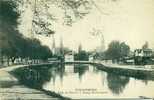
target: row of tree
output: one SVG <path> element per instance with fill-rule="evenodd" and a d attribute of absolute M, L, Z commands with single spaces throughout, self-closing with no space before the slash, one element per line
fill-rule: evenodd
<path fill-rule="evenodd" d="M 0 3 L 0 60 L 2 64 L 4 60 L 3 58 L 7 59 L 8 65 L 10 61 L 14 62 L 16 58 L 21 58 L 21 59 L 25 58 L 32 59 L 44 59 L 44 60 L 48 58 L 48 57 L 52 55 L 51 51 L 50 50 L 47 46 L 43 46 L 39 41 L 40 40 L 34 39 L 30 39 L 25 37 L 21 34 L 19 33 L 18 28 L 18 20 L 20 16 L 20 15 L 17 11 L 17 7 L 16 3 L 10 0 L 1 0 Z"/>
<path fill-rule="evenodd" d="M 21 15 L 26 11 L 27 7 L 31 6 L 31 9 L 33 13 L 33 17 L 34 17 L 32 21 L 34 30 L 32 31 L 37 31 L 41 29 L 43 31 L 35 32 L 31 32 L 33 33 L 46 34 L 51 33 L 51 31 L 50 27 L 52 23 L 48 23 L 53 21 L 54 19 L 52 14 L 47 11 L 50 9 L 51 4 L 58 5 L 65 12 L 64 15 L 64 19 L 62 20 L 66 21 L 67 25 L 71 25 L 74 21 L 72 16 L 75 16 L 76 19 L 80 19 L 88 13 L 91 7 L 90 8 L 91 4 L 88 0 L 76 0 L 78 1 L 70 0 L 59 0 L 61 1 L 55 0 L 39 0 L 41 1 L 33 0 L 25 0 L 27 1 L 19 0 L 15 0 L 17 1 L 11 0 L 0 0 L 0 58 L 3 64 L 3 57 L 7 58 L 9 63 L 10 58 L 12 62 L 14 62 L 16 58 L 21 58 L 40 59 L 47 59 L 47 57 L 52 55 L 51 52 L 48 47 L 44 46 L 42 46 L 40 42 L 36 39 L 32 39 L 26 38 L 21 35 L 18 30 L 19 23 L 20 25 L 23 19 Z M 48 22 L 46 22 L 41 16 L 46 16 L 48 20 Z M 85 12 L 80 12 L 79 8 L 83 8 Z M 73 13 L 72 15 L 68 15 L 68 10 L 70 13 L 70 9 Z M 38 28 L 34 27 L 35 26 L 39 27 Z M 46 32 L 46 31 L 50 31 L 50 32 Z M 46 10 L 41 10 L 44 9 Z M 19 22 L 20 19 L 20 23 Z"/>

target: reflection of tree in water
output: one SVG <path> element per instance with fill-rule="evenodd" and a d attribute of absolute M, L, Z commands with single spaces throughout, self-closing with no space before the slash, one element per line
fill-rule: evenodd
<path fill-rule="evenodd" d="M 62 65 L 58 65 L 60 66 L 58 70 L 58 73 L 60 77 L 61 82 L 63 82 L 63 78 L 65 71 L 65 65 L 64 64 L 60 64 Z"/>
<path fill-rule="evenodd" d="M 94 73 L 99 73 L 101 71 L 96 67 L 94 65 L 93 70 Z"/>
<path fill-rule="evenodd" d="M 135 78 L 135 81 L 140 81 L 144 83 L 146 85 L 148 85 L 148 82 L 149 80 L 145 78 L 143 79 L 141 79 Z"/>
<path fill-rule="evenodd" d="M 64 74 L 65 72 L 65 65 L 64 64 L 60 64 L 55 67 L 51 67 L 49 70 L 51 77 L 52 81 L 53 79 L 53 84 L 55 84 L 56 77 L 59 76 L 60 78 L 61 83 L 62 83 Z"/>
<path fill-rule="evenodd" d="M 37 67 L 31 67 L 19 68 L 15 70 L 12 72 L 10 73 L 12 73 L 18 78 L 21 83 L 32 88 L 41 89 L 43 84 L 48 81 L 50 81 L 51 74 L 50 74 L 48 70 L 50 68 L 46 66 L 40 66 L 42 67 L 35 66 Z"/>
<path fill-rule="evenodd" d="M 82 77 L 84 74 L 89 68 L 89 66 L 88 65 L 80 64 L 75 64 L 74 67 L 74 73 L 78 73 L 79 75 L 79 79 L 82 79 Z"/>
<path fill-rule="evenodd" d="M 114 74 L 109 74 L 108 72 L 107 76 L 108 86 L 108 88 L 113 92 L 111 93 L 118 94 L 122 93 L 125 87 L 129 81 L 129 77 L 121 76 Z"/>
<path fill-rule="evenodd" d="M 145 83 L 145 85 L 148 85 L 148 80 L 142 80 L 143 83 Z"/>

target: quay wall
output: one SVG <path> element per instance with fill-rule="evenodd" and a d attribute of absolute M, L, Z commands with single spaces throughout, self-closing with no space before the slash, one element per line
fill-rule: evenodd
<path fill-rule="evenodd" d="M 103 64 L 96 63 L 92 64 L 92 65 L 96 66 L 99 70 L 105 71 L 109 73 L 114 73 L 115 74 L 122 75 L 126 76 L 133 77 L 137 78 L 142 79 L 154 80 L 154 71 L 150 70 L 152 71 L 148 70 L 142 70 L 134 69 L 120 68 L 121 67 L 117 68 L 118 67 L 115 68 L 111 66 L 104 66 Z"/>

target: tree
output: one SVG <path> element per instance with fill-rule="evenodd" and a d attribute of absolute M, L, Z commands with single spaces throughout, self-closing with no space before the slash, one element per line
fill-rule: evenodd
<path fill-rule="evenodd" d="M 2 55 L 1 53 L 2 57 L 3 55 L 7 55 L 8 57 L 13 59 L 13 56 L 17 56 L 17 52 L 20 50 L 16 47 L 19 45 L 20 45 L 19 39 L 20 41 L 19 37 L 21 37 L 21 34 L 18 34 L 18 32 L 17 27 L 18 23 L 17 19 L 19 18 L 19 13 L 17 13 L 16 8 L 17 7 L 16 3 L 10 0 L 1 0 L 0 3 L 0 47 Z"/>
<path fill-rule="evenodd" d="M 17 11 L 17 6 L 16 2 L 15 2 L 11 0 L 1 0 L 0 3 L 0 45 L 1 55 L 7 57 L 8 59 L 8 63 L 9 65 L 9 60 L 11 60 L 13 64 L 16 58 L 26 58 L 37 59 L 41 59 L 45 60 L 46 59 L 53 54 L 51 52 L 50 50 L 47 46 L 43 46 L 40 42 L 39 40 L 35 39 L 31 39 L 23 37 L 22 34 L 20 34 L 17 28 L 19 23 L 18 22 L 19 17 L 20 15 Z"/>
<path fill-rule="evenodd" d="M 53 24 L 58 19 L 60 18 L 56 16 L 52 13 L 51 9 L 55 9 L 55 7 L 61 10 L 60 12 L 61 12 L 63 16 L 62 17 L 62 22 L 60 22 L 64 25 L 70 26 L 75 22 L 78 20 L 82 19 L 84 16 L 88 14 L 91 8 L 90 3 L 88 0 L 18 0 L 17 3 L 19 4 L 20 12 L 23 12 L 20 14 L 22 14 L 26 11 L 29 6 L 33 14 L 32 23 L 32 33 L 44 35 L 47 35 L 48 37 L 48 34 L 52 33 L 53 29 L 52 28 Z"/>
<path fill-rule="evenodd" d="M 20 57 L 23 58 L 29 57 L 32 58 L 32 59 L 42 57 L 41 55 L 38 56 L 39 52 L 47 52 L 49 51 L 47 47 L 43 46 L 36 40 L 32 40 L 24 37 L 19 33 L 18 28 L 19 23 L 18 20 L 20 16 L 26 9 L 26 7 L 30 5 L 33 13 L 32 25 L 33 27 L 31 28 L 34 28 L 33 33 L 44 34 L 53 34 L 54 32 L 52 29 L 53 20 L 55 20 L 55 18 L 53 14 L 49 12 L 51 5 L 52 5 L 56 6 L 63 10 L 64 17 L 63 18 L 64 24 L 71 26 L 71 24 L 81 19 L 86 15 L 88 14 L 91 8 L 91 3 L 87 0 L 0 0 L 0 52 L 9 59 L 10 59 L 13 63 L 15 59 Z M 34 2 L 34 1 L 38 1 L 39 2 Z M 41 49 L 44 48 L 45 50 Z M 40 50 L 42 51 L 38 51 L 39 50 Z"/>
<path fill-rule="evenodd" d="M 121 58 L 120 57 L 120 42 L 118 41 L 112 41 L 109 45 L 107 50 L 106 53 L 107 58 L 112 59 L 113 60 Z"/>
<path fill-rule="evenodd" d="M 22 54 L 25 54 L 24 57 L 29 57 L 31 59 L 35 59 L 48 60 L 46 59 L 52 56 L 52 53 L 50 49 L 46 46 L 42 45 L 38 39 L 27 39 L 25 43 L 26 43 L 25 46 L 26 47 L 24 51 L 22 52 L 26 52 Z"/>
<path fill-rule="evenodd" d="M 120 43 L 119 41 L 115 40 L 110 43 L 106 52 L 106 56 L 108 59 L 117 60 L 118 61 L 122 58 L 128 56 L 128 55 L 130 51 L 130 47 L 126 44 L 124 42 Z"/>
<path fill-rule="evenodd" d="M 148 49 L 149 47 L 149 45 L 147 41 L 146 41 L 144 45 L 143 44 L 142 49 Z"/>
<path fill-rule="evenodd" d="M 83 45 L 79 44 L 78 48 L 78 52 L 79 54 L 82 50 L 82 46 Z"/>
<path fill-rule="evenodd" d="M 95 2 L 98 0 L 13 0 L 18 3 L 21 14 L 25 14 L 23 13 L 28 9 L 26 8 L 30 8 L 33 14 L 32 24 L 33 28 L 31 33 L 41 34 L 42 35 L 47 35 L 48 37 L 48 33 L 52 33 L 50 32 L 55 30 L 53 30 L 53 24 L 55 24 L 57 22 L 62 24 L 63 25 L 72 26 L 72 24 L 82 19 L 88 14 L 92 11 L 93 8 L 97 10 L 101 13 L 99 14 L 108 15 L 111 9 L 108 10 L 108 7 L 104 6 L 103 9 L 99 7 L 99 5 Z M 57 13 L 61 12 L 60 16 L 56 16 L 55 11 L 53 11 L 51 10 L 56 8 L 58 8 Z M 116 2 L 119 0 L 108 0 L 112 2 Z M 104 2 L 102 0 L 102 3 L 106 3 Z"/>
<path fill-rule="evenodd" d="M 97 51 L 101 53 L 105 51 L 105 43 L 104 36 L 101 29 L 97 29 L 93 28 L 92 32 L 90 32 L 92 36 L 94 36 L 96 38 L 100 38 L 101 42 L 100 40 L 101 44 L 98 48 Z"/>
<path fill-rule="evenodd" d="M 130 47 L 124 42 L 123 41 L 120 45 L 121 50 L 120 51 L 121 58 L 128 56 L 130 51 Z"/>
<path fill-rule="evenodd" d="M 89 60 L 89 54 L 85 51 L 83 50 L 79 52 L 74 55 L 74 59 L 76 60 L 87 61 Z"/>

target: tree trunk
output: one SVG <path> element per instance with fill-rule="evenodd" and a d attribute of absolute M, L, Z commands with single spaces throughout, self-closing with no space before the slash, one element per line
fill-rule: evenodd
<path fill-rule="evenodd" d="M 12 56 L 11 61 L 13 65 L 16 58 L 14 57 L 13 58 Z"/>
<path fill-rule="evenodd" d="M 2 54 L 1 57 L 1 64 L 4 65 L 4 59 Z"/>
<path fill-rule="evenodd" d="M 23 63 L 23 59 L 22 57 L 20 61 L 21 63 L 22 65 Z"/>
<path fill-rule="evenodd" d="M 9 57 L 7 57 L 7 64 L 9 67 L 9 61 L 10 61 Z"/>

